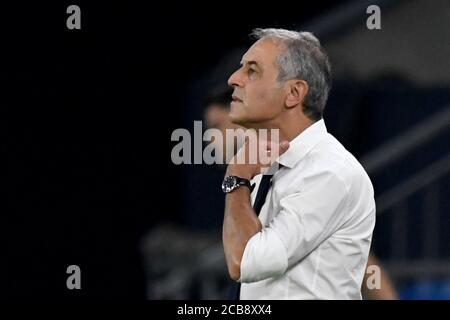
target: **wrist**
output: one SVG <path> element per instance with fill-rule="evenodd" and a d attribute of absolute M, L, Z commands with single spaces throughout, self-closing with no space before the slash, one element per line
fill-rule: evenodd
<path fill-rule="evenodd" d="M 252 174 L 241 168 L 238 167 L 240 166 L 232 165 L 228 165 L 225 176 L 231 176 L 231 175 L 250 180 L 253 178 Z"/>
<path fill-rule="evenodd" d="M 232 176 L 226 176 L 223 181 L 222 184 L 222 191 L 225 193 L 230 193 L 240 188 L 241 187 L 246 187 L 246 189 L 252 190 L 253 188 L 252 187 L 249 179 L 242 178 L 235 175 L 230 175 Z"/>

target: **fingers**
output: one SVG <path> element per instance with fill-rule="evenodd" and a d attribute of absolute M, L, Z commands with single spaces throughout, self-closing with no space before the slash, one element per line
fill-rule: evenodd
<path fill-rule="evenodd" d="M 277 161 L 280 156 L 288 150 L 289 146 L 289 141 L 283 141 L 279 143 L 275 141 L 262 141 L 260 144 L 259 162 L 262 168 L 266 168 L 270 167 Z"/>
<path fill-rule="evenodd" d="M 245 142 L 238 152 L 236 156 L 235 156 L 237 160 L 241 160 L 237 163 L 258 164 L 263 167 L 270 166 L 276 161 L 278 157 L 287 151 L 289 147 L 289 143 L 286 139 L 280 142 L 276 140 L 270 140 L 266 138 L 261 138 L 254 134 L 249 134 L 245 136 Z"/>
<path fill-rule="evenodd" d="M 279 143 L 272 141 L 267 142 L 269 143 L 265 143 L 265 146 L 267 150 L 267 153 L 275 154 L 273 150 L 278 150 L 278 154 L 274 156 L 279 156 L 288 150 L 289 146 L 289 141 L 285 140 Z"/>

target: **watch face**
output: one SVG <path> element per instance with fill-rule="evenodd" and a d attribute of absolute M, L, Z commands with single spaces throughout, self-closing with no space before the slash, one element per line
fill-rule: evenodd
<path fill-rule="evenodd" d="M 222 188 L 223 192 L 228 193 L 232 191 L 235 188 L 236 184 L 236 178 L 232 176 L 230 176 L 225 178 L 222 184 Z"/>

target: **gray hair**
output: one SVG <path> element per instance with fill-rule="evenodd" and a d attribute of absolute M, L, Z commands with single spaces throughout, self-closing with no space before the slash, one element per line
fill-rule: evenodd
<path fill-rule="evenodd" d="M 292 79 L 301 79 L 307 82 L 309 89 L 307 94 L 303 102 L 303 112 L 311 119 L 316 121 L 322 118 L 325 107 L 331 87 L 331 69 L 328 57 L 324 51 L 318 39 L 311 32 L 299 32 L 282 29 L 268 28 L 257 28 L 252 31 L 251 36 L 256 39 L 268 38 L 280 43 L 283 45 L 283 49 L 277 59 L 277 64 L 279 69 L 278 82 L 281 82 Z"/>

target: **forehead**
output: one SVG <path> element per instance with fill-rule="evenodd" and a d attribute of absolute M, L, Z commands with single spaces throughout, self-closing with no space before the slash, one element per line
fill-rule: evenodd
<path fill-rule="evenodd" d="M 272 39 L 264 38 L 260 39 L 253 44 L 243 56 L 241 62 L 244 64 L 249 61 L 255 61 L 259 64 L 264 65 L 274 64 L 278 55 L 280 48 Z"/>

